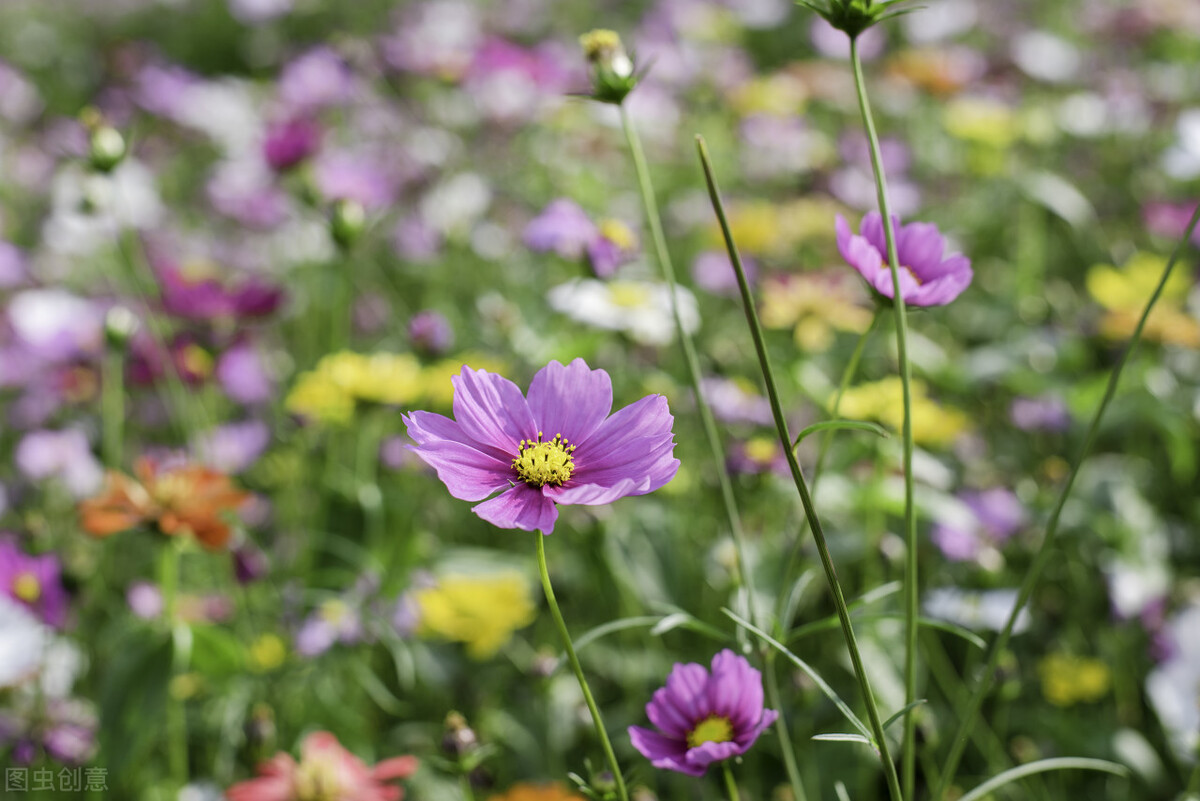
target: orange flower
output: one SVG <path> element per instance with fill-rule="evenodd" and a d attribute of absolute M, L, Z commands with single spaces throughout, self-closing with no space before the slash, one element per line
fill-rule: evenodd
<path fill-rule="evenodd" d="M 502 795 L 493 795 L 488 801 L 583 801 L 582 797 L 570 791 L 560 784 L 556 783 L 544 784 L 518 783 Z"/>
<path fill-rule="evenodd" d="M 250 495 L 235 487 L 226 475 L 202 465 L 161 466 L 153 459 L 144 456 L 135 466 L 136 479 L 116 471 L 109 471 L 105 488 L 99 495 L 80 503 L 81 524 L 85 531 L 101 538 L 146 523 L 153 523 L 165 536 L 192 535 L 206 548 L 219 549 L 228 542 L 232 531 L 221 515 L 236 510 Z"/>

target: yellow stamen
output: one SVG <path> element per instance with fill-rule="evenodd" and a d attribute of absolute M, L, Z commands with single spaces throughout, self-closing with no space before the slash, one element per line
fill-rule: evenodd
<path fill-rule="evenodd" d="M 338 765 L 329 759 L 318 758 L 305 760 L 297 767 L 293 782 L 293 789 L 295 801 L 339 801 L 342 789 L 338 777 Z"/>
<path fill-rule="evenodd" d="M 543 432 L 538 431 L 537 440 L 521 440 L 519 444 L 519 454 L 511 463 L 521 480 L 534 487 L 539 487 L 549 484 L 560 487 L 569 479 L 574 469 L 573 453 L 576 448 L 559 434 L 549 441 L 543 441 Z"/>
<path fill-rule="evenodd" d="M 715 715 L 711 715 L 699 723 L 687 736 L 687 743 L 689 748 L 694 748 L 706 742 L 721 743 L 732 740 L 732 725 L 728 718 Z"/>
<path fill-rule="evenodd" d="M 16 598 L 27 603 L 32 604 L 39 600 L 42 594 L 42 589 L 39 580 L 32 573 L 24 572 L 17 575 L 12 584 L 12 591 Z"/>

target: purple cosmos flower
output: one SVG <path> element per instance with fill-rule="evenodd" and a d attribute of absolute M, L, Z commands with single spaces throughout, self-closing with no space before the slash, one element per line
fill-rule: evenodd
<path fill-rule="evenodd" d="M 923 306 L 945 305 L 953 300 L 966 289 L 973 277 L 969 259 L 959 253 L 944 258 L 945 241 L 934 224 L 914 223 L 901 226 L 898 218 L 893 216 L 899 265 L 899 274 L 902 297 L 908 305 Z M 883 223 L 880 213 L 870 212 L 863 219 L 859 235 L 853 234 L 842 215 L 837 216 L 836 226 L 839 251 L 849 264 L 857 270 L 877 293 L 889 299 L 893 299 L 893 283 L 890 270 L 886 262 L 886 248 Z"/>
<path fill-rule="evenodd" d="M 408 326 L 408 333 L 414 348 L 428 354 L 439 355 L 446 352 L 454 343 L 454 331 L 446 317 L 437 311 L 427 309 L 419 312 L 412 317 Z"/>
<path fill-rule="evenodd" d="M 27 555 L 12 542 L 0 540 L 0 593 L 6 595 L 36 614 L 41 620 L 49 625 L 60 628 L 65 626 L 68 608 L 68 596 L 61 582 L 59 560 L 52 554 L 37 556 Z"/>
<path fill-rule="evenodd" d="M 55 477 L 62 482 L 75 498 L 87 497 L 99 489 L 103 478 L 103 470 L 93 454 L 86 434 L 80 427 L 60 430 L 37 430 L 27 433 L 18 444 L 15 453 L 15 461 L 22 474 L 36 482 Z"/>
<path fill-rule="evenodd" d="M 267 163 L 273 170 L 281 172 L 296 166 L 317 151 L 321 138 L 321 128 L 314 120 L 304 117 L 299 117 L 272 124 L 267 128 L 263 144 L 263 155 Z"/>
<path fill-rule="evenodd" d="M 580 358 L 566 366 L 554 360 L 534 376 L 526 399 L 514 383 L 498 375 L 464 366 L 459 376 L 452 377 L 454 419 L 419 410 L 404 416 L 409 436 L 417 442 L 414 452 L 435 470 L 453 497 L 470 501 L 486 501 L 472 508 L 478 516 L 498 527 L 552 532 L 560 504 L 602 505 L 626 496 L 646 494 L 663 486 L 674 477 L 681 463 L 674 456 L 673 419 L 664 396 L 652 394 L 612 414 L 612 385 L 605 370 L 593 370 Z"/>
<path fill-rule="evenodd" d="M 713 294 L 738 297 L 740 293 L 736 273 L 727 254 L 720 251 L 705 251 L 698 254 L 691 267 L 691 274 L 697 286 Z M 758 268 L 755 260 L 743 257 L 743 266 L 748 282 L 753 286 L 758 276 Z"/>
<path fill-rule="evenodd" d="M 552 202 L 525 227 L 523 238 L 527 247 L 535 252 L 554 252 L 566 259 L 577 259 L 581 257 L 590 243 L 598 236 L 598 229 L 583 209 L 571 200 L 560 198 Z"/>
<path fill-rule="evenodd" d="M 647 716 L 661 733 L 633 725 L 628 730 L 634 747 L 657 767 L 697 776 L 703 775 L 710 764 L 745 753 L 779 713 L 764 708 L 761 672 L 750 666 L 746 659 L 727 649 L 713 656 L 711 673 L 698 663 L 676 663 L 664 687 L 656 691 L 646 707 Z"/>

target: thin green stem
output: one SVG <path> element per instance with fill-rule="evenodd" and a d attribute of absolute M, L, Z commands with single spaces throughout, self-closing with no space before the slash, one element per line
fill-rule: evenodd
<path fill-rule="evenodd" d="M 463 801 L 475 801 L 475 799 L 470 780 L 469 775 L 464 773 L 460 777 L 460 788 Z"/>
<path fill-rule="evenodd" d="M 851 58 L 859 107 L 868 139 L 886 245 L 888 264 L 892 280 L 898 354 L 904 415 L 902 434 L 902 456 L 905 490 L 905 533 L 906 555 L 905 598 L 906 617 L 905 676 L 905 705 L 913 703 L 917 696 L 917 660 L 919 607 L 918 576 L 918 549 L 912 464 L 914 447 L 913 443 L 911 401 L 911 365 L 908 357 L 906 304 L 903 299 L 899 274 L 899 262 L 893 221 L 888 203 L 886 182 L 878 138 L 866 90 L 856 37 L 851 37 Z M 905 717 L 903 726 L 902 769 L 904 794 L 907 799 L 914 796 L 916 759 L 915 746 L 916 714 L 910 714 Z"/>
<path fill-rule="evenodd" d="M 104 355 L 102 363 L 101 388 L 101 407 L 102 453 L 107 468 L 117 470 L 121 468 L 125 413 L 124 378 L 124 351 L 118 347 L 109 346 Z"/>
<path fill-rule="evenodd" d="M 781 711 L 774 724 L 779 740 L 785 768 L 793 794 L 793 801 L 806 801 L 807 797 L 796 761 L 795 749 Z M 768 702 L 771 708 L 779 711 L 783 710 L 782 699 L 775 667 L 775 656 L 778 652 L 774 648 L 766 653 L 764 675 Z"/>
<path fill-rule="evenodd" d="M 890 754 L 880 715 L 860 653 L 845 599 L 819 518 L 816 513 L 808 486 L 791 445 L 792 440 L 784 415 L 778 389 L 766 348 L 764 336 L 742 262 L 734 241 L 703 138 L 696 136 L 697 147 L 714 210 L 719 222 L 730 258 L 736 272 L 744 310 L 754 342 L 777 431 L 816 545 L 838 616 L 853 668 L 867 712 L 876 747 L 893 801 L 903 801 L 896 769 Z"/>
<path fill-rule="evenodd" d="M 540 576 L 545 595 L 569 661 L 583 694 L 616 785 L 620 801 L 629 801 L 628 791 L 600 713 L 583 672 L 566 625 L 556 600 L 548 571 L 544 542 L 545 536 L 540 532 L 533 532 L 537 539 L 537 553 Z"/>
<path fill-rule="evenodd" d="M 869 325 L 860 336 L 852 353 L 843 371 L 835 397 L 829 412 L 829 419 L 834 420 L 838 419 L 841 403 L 844 395 L 855 376 L 867 343 L 879 321 L 880 313 L 877 309 Z M 811 485 L 814 494 L 822 474 L 824 462 L 837 431 L 830 431 L 823 438 L 814 467 Z"/>
<path fill-rule="evenodd" d="M 752 623 L 758 624 L 755 601 L 756 595 L 754 581 L 746 556 L 745 537 L 724 451 L 715 422 L 702 387 L 699 362 L 691 336 L 684 328 L 678 306 L 676 274 L 666 241 L 652 183 L 639 136 L 626 108 L 623 104 L 620 108 L 623 129 L 630 149 L 651 236 L 669 291 L 672 311 L 688 369 L 688 374 L 716 471 L 727 520 L 734 540 L 737 562 L 735 581 L 746 589 L 746 614 Z M 806 801 L 806 796 L 793 755 L 783 708 L 776 702 L 775 707 L 779 712 L 775 724 L 784 752 L 784 759 L 793 795 L 797 801 Z M 767 651 L 764 659 L 768 674 L 773 672 L 773 652 Z"/>
<path fill-rule="evenodd" d="M 990 647 L 986 664 L 967 706 L 967 710 L 955 734 L 941 777 L 933 796 L 934 801 L 940 801 L 953 779 L 985 697 L 991 689 L 1000 659 L 1009 641 L 1018 616 L 1028 601 L 1041 574 L 1051 557 L 1061 515 L 1081 467 L 1093 448 L 1104 413 L 1115 395 L 1123 370 L 1139 344 L 1147 319 L 1161 295 L 1174 267 L 1200 220 L 1200 207 L 1196 208 L 1180 241 L 1174 250 L 1153 293 L 1146 304 L 1128 344 L 1110 375 L 1105 392 L 1091 420 L 1079 452 L 1048 521 L 1044 538 L 1019 590 L 1016 601 L 1004 626 Z"/>
<path fill-rule="evenodd" d="M 740 801 L 740 795 L 731 769 L 729 765 L 729 759 L 722 762 L 723 773 L 729 801 Z"/>
<path fill-rule="evenodd" d="M 757 624 L 754 599 L 755 593 L 753 578 L 746 558 L 744 534 L 728 470 L 727 463 L 716 425 L 702 388 L 699 361 L 690 335 L 684 328 L 679 309 L 677 279 L 663 231 L 659 212 L 640 138 L 625 106 L 621 104 L 620 113 L 625 136 L 630 150 L 649 227 L 657 258 L 668 286 L 672 312 L 686 361 L 689 379 L 715 466 L 728 524 L 733 536 L 737 554 L 738 574 L 735 578 L 747 590 L 749 619 Z"/>
<path fill-rule="evenodd" d="M 176 787 L 183 787 L 189 779 L 187 729 L 185 701 L 175 696 L 175 678 L 185 671 L 190 660 L 190 632 L 184 623 L 177 621 L 180 550 L 174 541 L 161 545 L 159 569 L 160 590 L 162 594 L 165 619 L 172 638 L 172 652 L 165 718 L 169 770 L 171 778 Z"/>

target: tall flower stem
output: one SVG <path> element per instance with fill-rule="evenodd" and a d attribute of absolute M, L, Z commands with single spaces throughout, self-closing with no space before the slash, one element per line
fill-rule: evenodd
<path fill-rule="evenodd" d="M 122 449 L 124 433 L 125 407 L 124 380 L 125 358 L 123 349 L 111 345 L 106 348 L 102 361 L 101 390 L 101 409 L 102 453 L 105 465 L 110 469 L 120 469 L 122 458 Z"/>
<path fill-rule="evenodd" d="M 835 606 L 855 675 L 859 685 L 892 801 L 903 801 L 899 780 L 889 750 L 881 718 L 860 653 L 845 599 L 819 518 L 816 513 L 808 486 L 797 460 L 783 410 L 761 326 L 742 262 L 734 241 L 703 138 L 696 136 L 697 147 L 714 210 L 720 224 L 727 249 L 736 273 L 746 315 L 762 371 L 775 425 L 810 528 L 817 548 Z"/>
<path fill-rule="evenodd" d="M 899 275 L 899 262 L 893 221 L 888 203 L 886 182 L 878 138 L 864 82 L 857 37 L 851 37 L 851 58 L 859 107 L 869 143 L 877 194 L 885 237 L 888 264 L 892 279 L 898 356 L 903 400 L 902 455 L 905 491 L 905 522 L 906 570 L 904 583 L 906 616 L 905 675 L 905 706 L 914 704 L 917 694 L 917 657 L 919 604 L 918 581 L 918 552 L 912 464 L 914 451 L 912 428 L 911 397 L 911 366 L 908 358 L 906 305 L 903 299 Z M 915 786 L 915 715 L 911 712 L 903 717 L 902 773 L 905 798 L 913 798 Z"/>
<path fill-rule="evenodd" d="M 1048 521 L 1044 538 L 1019 590 L 1016 601 L 1004 626 L 991 645 L 985 667 L 967 705 L 966 711 L 952 740 L 951 749 L 932 799 L 940 801 L 954 778 L 960 760 L 985 698 L 992 686 L 1000 659 L 1009 641 L 1018 616 L 1028 601 L 1041 574 L 1051 557 L 1061 515 L 1081 467 L 1093 448 L 1104 413 L 1115 394 L 1124 368 L 1139 344 L 1146 322 L 1163 291 L 1176 263 L 1186 247 L 1200 219 L 1199 205 L 1166 265 L 1155 289 L 1144 308 L 1127 346 L 1110 375 L 1105 392 L 1091 420 L 1079 452 Z"/>
<path fill-rule="evenodd" d="M 539 571 L 545 595 L 569 661 L 583 694 L 616 785 L 620 801 L 629 801 L 628 792 L 610 740 L 605 729 L 602 718 L 580 664 L 569 633 L 555 597 L 548 570 L 544 543 L 545 535 L 535 530 Z"/>
<path fill-rule="evenodd" d="M 187 669 L 191 648 L 191 633 L 186 624 L 177 620 L 180 551 L 176 542 L 170 541 L 162 545 L 160 556 L 159 571 L 160 588 L 163 599 L 163 612 L 172 638 L 171 661 L 165 715 L 165 722 L 168 756 L 168 766 L 172 782 L 178 787 L 184 786 L 189 779 L 187 726 L 185 700 L 175 697 L 175 679 Z"/>
<path fill-rule="evenodd" d="M 685 357 L 690 381 L 717 473 L 723 504 L 736 547 L 739 575 L 736 579 L 745 587 L 748 597 L 749 619 L 757 624 L 754 601 L 755 591 L 745 552 L 745 538 L 724 452 L 713 416 L 702 388 L 699 363 L 693 341 L 682 325 L 677 294 L 677 278 L 666 242 L 654 191 L 639 135 L 625 106 L 621 104 L 620 113 L 624 132 L 631 153 L 648 224 L 658 260 L 669 290 L 672 312 Z"/>
<path fill-rule="evenodd" d="M 729 801 L 740 801 L 740 796 L 728 759 L 722 763 L 724 777 Z"/>
<path fill-rule="evenodd" d="M 691 337 L 684 329 L 678 306 L 676 274 L 666 242 L 654 191 L 640 138 L 625 106 L 621 104 L 620 111 L 623 129 L 630 150 L 655 251 L 669 289 L 672 312 L 687 364 L 688 374 L 716 471 L 728 524 L 734 539 L 738 568 L 735 580 L 746 589 L 748 619 L 757 625 L 758 621 L 755 605 L 756 594 L 753 577 L 746 557 L 745 538 L 724 452 L 713 416 L 702 388 L 699 361 Z M 806 801 L 806 796 L 795 761 L 783 708 L 775 701 L 779 714 L 774 725 L 780 737 L 786 769 L 795 801 Z M 773 652 L 768 651 L 764 659 L 767 671 L 773 673 Z"/>

